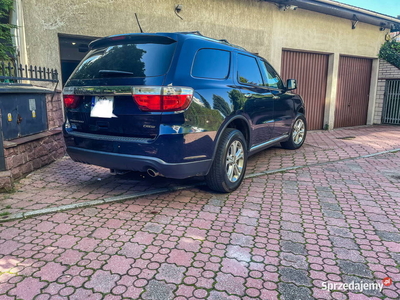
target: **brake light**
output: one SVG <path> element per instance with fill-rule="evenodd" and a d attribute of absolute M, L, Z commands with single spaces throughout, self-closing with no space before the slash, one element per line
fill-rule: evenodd
<path fill-rule="evenodd" d="M 136 102 L 141 110 L 146 111 L 161 111 L 162 109 L 162 104 L 161 106 L 162 100 L 162 96 L 160 95 L 133 95 L 133 97 Z"/>
<path fill-rule="evenodd" d="M 126 39 L 126 36 L 113 36 L 115 37 L 110 37 L 109 39 L 114 41 L 117 40 L 122 40 Z"/>
<path fill-rule="evenodd" d="M 133 87 L 133 98 L 134 100 L 142 111 L 178 111 L 186 109 L 190 105 L 193 95 L 193 89 L 184 87 L 151 87 Z"/>
<path fill-rule="evenodd" d="M 65 107 L 68 108 L 74 109 L 77 108 L 80 102 L 80 96 L 74 95 L 63 95 L 64 103 Z"/>

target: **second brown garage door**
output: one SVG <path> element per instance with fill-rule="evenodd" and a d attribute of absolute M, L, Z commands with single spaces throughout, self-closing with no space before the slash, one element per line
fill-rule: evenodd
<path fill-rule="evenodd" d="M 362 125 L 366 125 L 368 108 L 370 84 L 372 64 L 372 60 L 370 59 L 344 56 L 341 56 L 339 62 L 338 86 L 335 110 L 335 116 L 334 127 L 345 127 Z"/>
<path fill-rule="evenodd" d="M 325 104 L 328 64 L 328 55 L 284 50 L 282 54 L 282 77 L 285 82 L 287 79 L 292 78 L 297 80 L 298 87 L 295 92 L 301 95 L 305 102 L 306 108 L 306 116 L 309 130 L 321 129 L 323 128 L 323 124 Z"/>

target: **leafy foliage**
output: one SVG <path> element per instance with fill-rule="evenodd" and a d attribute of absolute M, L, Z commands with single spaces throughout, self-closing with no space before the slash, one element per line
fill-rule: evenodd
<path fill-rule="evenodd" d="M 135 44 L 123 44 L 95 50 L 83 63 L 77 70 L 73 76 L 73 78 L 82 79 L 86 79 L 99 78 L 101 75 L 100 70 L 113 70 L 127 72 L 133 72 L 133 77 L 145 77 L 145 65 L 141 60 L 143 55 L 147 51 L 137 48 Z"/>
<path fill-rule="evenodd" d="M 213 107 L 214 109 L 220 111 L 226 118 L 232 111 L 232 110 L 227 103 L 223 97 L 214 94 L 213 97 Z"/>
<path fill-rule="evenodd" d="M 208 131 L 217 131 L 219 127 L 223 122 L 224 118 L 222 116 L 217 110 L 213 110 L 205 105 L 206 106 L 202 106 L 195 102 L 193 102 L 190 106 L 185 115 L 186 123 L 191 126 L 195 126 Z"/>
<path fill-rule="evenodd" d="M 12 58 L 15 52 L 15 47 L 13 47 L 11 37 L 12 39 L 11 29 L 18 27 L 9 23 L 9 16 L 10 12 L 13 8 L 13 0 L 0 0 L 0 60 L 7 60 L 10 58 Z"/>
<path fill-rule="evenodd" d="M 228 93 L 230 99 L 233 105 L 233 110 L 235 111 L 243 109 L 244 105 L 245 105 L 246 99 L 243 94 L 239 90 L 235 89 L 234 89 L 229 92 Z"/>
<path fill-rule="evenodd" d="M 395 40 L 391 40 L 382 45 L 382 46 L 379 53 L 379 58 L 383 59 L 400 69 L 400 43 Z"/>

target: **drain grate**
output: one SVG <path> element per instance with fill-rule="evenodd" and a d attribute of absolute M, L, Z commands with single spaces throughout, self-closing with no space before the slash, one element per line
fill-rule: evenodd
<path fill-rule="evenodd" d="M 354 136 L 346 136 L 344 137 L 338 137 L 335 139 L 349 140 L 357 138 Z"/>

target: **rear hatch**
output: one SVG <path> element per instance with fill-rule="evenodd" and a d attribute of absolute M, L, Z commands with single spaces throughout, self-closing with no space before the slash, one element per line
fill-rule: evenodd
<path fill-rule="evenodd" d="M 157 35 L 132 34 L 113 36 L 94 41 L 90 46 L 91 50 L 78 66 L 67 82 L 63 92 L 64 101 L 67 117 L 67 126 L 73 131 L 93 134 L 128 137 L 154 138 L 158 135 L 161 118 L 161 109 L 154 107 L 148 110 L 141 101 L 146 94 L 156 95 L 160 93 L 175 53 L 177 41 L 169 37 Z M 134 94 L 141 94 L 143 98 L 135 97 Z"/>

